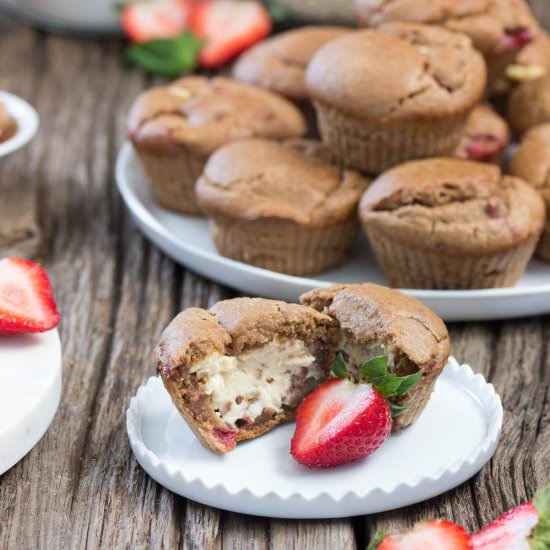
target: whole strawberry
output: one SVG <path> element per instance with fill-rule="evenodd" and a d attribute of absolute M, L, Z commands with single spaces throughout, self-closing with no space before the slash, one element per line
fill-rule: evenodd
<path fill-rule="evenodd" d="M 391 406 L 389 399 L 405 394 L 416 384 L 422 375 L 422 371 L 402 378 L 387 372 L 388 359 L 383 356 L 375 357 L 360 368 L 359 384 L 350 378 L 342 355 L 338 354 L 334 372 L 337 377 L 331 379 L 321 385 L 304 399 L 296 412 L 296 430 L 291 442 L 291 454 L 300 463 L 308 467 L 327 468 L 351 462 L 370 455 L 383 444 L 390 434 L 392 426 L 392 408 L 395 415 L 404 409 Z"/>

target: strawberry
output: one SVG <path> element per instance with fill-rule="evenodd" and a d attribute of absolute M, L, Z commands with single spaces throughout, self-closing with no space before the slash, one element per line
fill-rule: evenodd
<path fill-rule="evenodd" d="M 198 36 L 206 39 L 206 43 L 199 55 L 199 61 L 205 68 L 215 68 L 226 63 L 244 50 L 268 35 L 271 30 L 271 20 L 268 12 L 260 3 L 253 1 L 207 0 L 196 5 L 190 23 L 193 32 Z"/>
<path fill-rule="evenodd" d="M 546 488 L 537 493 L 533 501 L 520 505 L 505 513 L 489 524 L 472 535 L 472 550 L 542 550 L 550 548 L 550 489 Z"/>
<path fill-rule="evenodd" d="M 470 550 L 472 547 L 469 534 L 460 526 L 448 520 L 429 520 L 416 525 L 413 530 L 407 533 L 399 535 L 391 535 L 384 537 L 378 545 L 374 545 L 370 547 L 379 550 Z"/>
<path fill-rule="evenodd" d="M 494 160 L 508 145 L 508 140 L 505 138 L 500 138 L 492 134 L 477 134 L 469 136 L 468 141 L 465 146 L 463 156 L 466 158 L 483 162 Z"/>
<path fill-rule="evenodd" d="M 0 260 L 0 334 L 7 335 L 20 333 L 43 332 L 54 328 L 59 323 L 60 317 L 53 297 L 52 290 L 47 274 L 41 266 L 29 260 L 21 258 L 12 257 Z"/>
<path fill-rule="evenodd" d="M 191 8 L 189 0 L 141 0 L 127 3 L 121 13 L 121 25 L 128 38 L 134 42 L 145 42 L 157 38 L 176 37 L 182 33 L 186 27 L 190 14 Z"/>
<path fill-rule="evenodd" d="M 291 442 L 291 454 L 300 463 L 308 467 L 325 468 L 348 463 L 370 455 L 383 444 L 390 434 L 392 426 L 392 410 L 398 415 L 405 407 L 395 408 L 388 402 L 388 398 L 404 394 L 419 380 L 422 372 L 400 378 L 387 372 L 387 358 L 382 356 L 374 358 L 361 367 L 359 373 L 360 383 L 355 383 L 349 375 L 342 354 L 338 354 L 334 370 L 337 376 L 322 384 L 304 399 L 297 410 L 296 419 L 296 430 Z"/>
<path fill-rule="evenodd" d="M 499 46 L 498 51 L 502 53 L 514 51 L 518 50 L 533 40 L 535 36 L 533 29 L 526 27 L 516 27 L 506 31 L 506 33 Z"/>

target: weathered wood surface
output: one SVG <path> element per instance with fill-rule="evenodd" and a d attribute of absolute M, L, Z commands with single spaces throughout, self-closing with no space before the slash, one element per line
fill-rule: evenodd
<path fill-rule="evenodd" d="M 506 416 L 502 440 L 494 458 L 474 479 L 438 498 L 404 509 L 371 517 L 326 521 L 283 521 L 248 517 L 219 511 L 183 500 L 160 487 L 143 472 L 130 453 L 124 426 L 124 413 L 132 393 L 153 370 L 151 351 L 164 325 L 184 306 L 210 304 L 233 293 L 177 266 L 146 241 L 132 224 L 114 187 L 113 166 L 118 147 L 122 144 L 125 112 L 134 95 L 148 84 L 146 78 L 122 65 L 120 42 L 78 40 L 31 31 L 0 14 L 0 86 L 31 100 L 42 116 L 41 132 L 29 147 L 0 161 L 0 253 L 15 252 L 39 258 L 50 270 L 63 319 L 60 330 L 64 346 L 64 382 L 62 403 L 48 434 L 26 458 L 0 478 L 0 549 L 126 548 L 299 549 L 363 549 L 375 529 L 403 529 L 421 518 L 445 515 L 474 530 L 497 513 L 530 496 L 537 486 L 550 482 L 550 317 L 505 322 L 451 326 L 455 355 L 481 371 L 495 384 L 505 403 Z M 20 221 L 17 233 L 6 237 L 3 232 L 10 216 Z M 537 13 L 550 19 L 550 8 L 545 0 L 537 1 Z"/>

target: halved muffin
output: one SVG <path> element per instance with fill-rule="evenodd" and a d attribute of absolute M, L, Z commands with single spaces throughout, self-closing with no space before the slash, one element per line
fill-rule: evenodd
<path fill-rule="evenodd" d="M 335 324 L 331 317 L 304 306 L 257 298 L 238 298 L 217 303 L 209 310 L 190 308 L 179 314 L 164 331 L 156 351 L 158 371 L 175 405 L 202 444 L 215 453 L 224 453 L 232 450 L 238 442 L 257 437 L 278 425 L 294 418 L 295 410 L 304 397 L 328 376 L 334 360 Z"/>
<path fill-rule="evenodd" d="M 437 378 L 447 363 L 450 350 L 450 341 L 446 326 L 436 314 L 419 301 L 398 291 L 369 283 L 350 285 L 339 285 L 313 290 L 301 296 L 301 302 L 333 318 L 338 324 L 338 350 L 342 352 L 351 372 L 357 377 L 359 368 L 371 358 L 382 355 L 388 357 L 388 371 L 400 376 L 412 374 L 422 369 L 422 376 L 416 385 L 392 404 L 404 407 L 403 412 L 394 418 L 393 430 L 396 431 L 413 423 L 418 418 L 430 399 Z"/>

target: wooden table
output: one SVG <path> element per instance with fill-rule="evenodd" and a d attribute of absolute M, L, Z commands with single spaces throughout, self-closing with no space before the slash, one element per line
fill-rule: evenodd
<path fill-rule="evenodd" d="M 249 517 L 205 507 L 172 494 L 151 480 L 135 461 L 128 444 L 124 423 L 125 408 L 140 383 L 154 372 L 152 349 L 162 329 L 178 311 L 189 306 L 207 306 L 234 293 L 174 264 L 137 232 L 116 190 L 112 172 L 116 154 L 124 138 L 125 114 L 132 99 L 152 81 L 122 64 L 122 44 L 117 41 L 78 40 L 35 32 L 0 14 L 0 87 L 29 99 L 41 113 L 42 130 L 30 146 L 0 162 L 0 242 L 2 255 L 14 253 L 37 257 L 49 268 L 63 318 L 60 329 L 64 351 L 64 382 L 62 403 L 49 431 L 34 450 L 0 479 L 0 549 L 126 548 L 347 549 L 364 548 L 374 531 L 404 529 L 423 517 L 448 517 L 473 530 L 509 507 L 531 496 L 537 487 L 550 481 L 550 316 L 498 323 L 452 324 L 453 354 L 487 376 L 502 396 L 506 412 L 502 440 L 492 461 L 472 480 L 436 499 L 396 511 L 373 516 L 329 521 L 288 521 Z M 550 15 L 550 7 L 538 0 L 539 15 Z"/>

